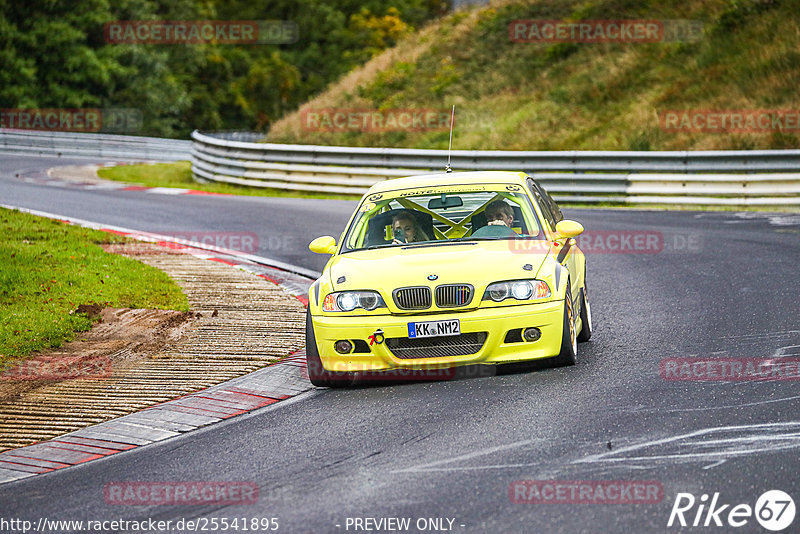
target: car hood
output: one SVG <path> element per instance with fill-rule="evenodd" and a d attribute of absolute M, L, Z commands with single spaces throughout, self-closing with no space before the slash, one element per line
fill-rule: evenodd
<path fill-rule="evenodd" d="M 393 288 L 425 285 L 432 286 L 451 283 L 469 283 L 478 288 L 495 281 L 535 277 L 550 250 L 544 241 L 499 240 L 383 248 L 351 252 L 335 256 L 328 266 L 334 290 L 375 289 L 389 295 Z M 437 276 L 431 281 L 429 276 Z"/>

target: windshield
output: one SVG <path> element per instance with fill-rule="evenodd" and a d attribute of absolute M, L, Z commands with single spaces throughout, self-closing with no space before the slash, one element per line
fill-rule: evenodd
<path fill-rule="evenodd" d="M 488 184 L 473 186 L 449 186 L 397 191 L 373 194 L 364 199 L 346 234 L 342 252 L 423 243 L 427 244 L 469 240 L 546 239 L 529 199 L 519 186 L 514 184 Z"/>

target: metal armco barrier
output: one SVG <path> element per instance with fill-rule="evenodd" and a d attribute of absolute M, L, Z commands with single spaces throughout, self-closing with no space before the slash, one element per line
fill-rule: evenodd
<path fill-rule="evenodd" d="M 744 206 L 800 206 L 800 150 L 635 152 L 609 151 L 526 152 L 520 151 L 462 151 L 452 151 L 451 162 L 455 172 L 469 170 L 524 170 L 541 181 L 557 200 L 564 202 L 612 202 L 652 204 L 694 204 Z M 1 129 L 0 149 L 4 153 L 127 160 L 173 161 L 191 159 L 193 175 L 198 180 L 291 190 L 362 194 L 374 183 L 387 179 L 442 171 L 447 158 L 447 150 L 433 150 L 268 144 L 255 142 L 261 134 L 234 132 L 210 135 L 194 131 L 192 141 L 103 134 L 52 132 Z"/>
<path fill-rule="evenodd" d="M 122 160 L 141 160 L 166 161 L 189 160 L 191 148 L 191 141 L 145 137 L 103 134 L 0 129 L 0 149 L 4 154 L 15 153 L 30 155 L 99 158 Z"/>
<path fill-rule="evenodd" d="M 557 200 L 567 202 L 616 202 L 656 204 L 757 205 L 767 206 L 800 205 L 800 150 L 705 151 L 647 152 L 609 151 L 525 152 L 519 151 L 460 151 L 452 151 L 451 164 L 455 172 L 470 170 L 524 170 L 542 182 Z M 192 171 L 198 180 L 291 190 L 362 194 L 374 183 L 391 178 L 440 172 L 447 160 L 447 150 L 431 150 L 270 144 L 239 140 L 231 135 L 204 134 L 196 131 L 192 133 Z"/>

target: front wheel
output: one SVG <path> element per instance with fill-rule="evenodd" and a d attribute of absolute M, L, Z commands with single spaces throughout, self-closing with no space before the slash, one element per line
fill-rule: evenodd
<path fill-rule="evenodd" d="M 351 385 L 354 381 L 352 373 L 334 372 L 325 370 L 323 366 L 317 348 L 310 311 L 308 309 L 306 319 L 306 352 L 308 377 L 312 384 L 319 387 L 343 387 Z"/>
<path fill-rule="evenodd" d="M 554 366 L 570 366 L 576 364 L 577 346 L 577 335 L 575 327 L 575 322 L 574 305 L 572 301 L 570 285 L 568 281 L 564 304 L 564 315 L 562 334 L 562 341 L 559 355 L 553 359 Z"/>

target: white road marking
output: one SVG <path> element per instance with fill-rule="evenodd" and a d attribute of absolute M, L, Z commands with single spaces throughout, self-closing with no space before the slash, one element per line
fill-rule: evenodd
<path fill-rule="evenodd" d="M 726 460 L 734 457 L 749 455 L 762 452 L 773 452 L 800 447 L 800 422 L 783 422 L 777 423 L 731 426 L 703 429 L 680 435 L 655 440 L 620 448 L 611 452 L 591 455 L 574 461 L 573 463 L 618 463 L 647 461 L 651 463 L 662 460 L 677 460 L 683 462 L 715 460 Z M 717 439 L 708 439 L 706 437 L 725 432 L 735 432 L 743 435 Z M 627 453 L 635 453 L 650 448 L 658 449 L 658 454 L 627 456 Z M 665 454 L 661 452 L 672 444 L 681 451 L 673 454 Z"/>
<path fill-rule="evenodd" d="M 533 464 L 493 465 L 487 466 L 465 467 L 436 468 L 436 466 L 461 461 L 467 460 L 501 451 L 547 441 L 543 437 L 534 439 L 515 442 L 509 444 L 496 446 L 449 458 L 392 471 L 394 473 L 437 471 L 460 470 L 483 469 L 528 466 Z"/>
<path fill-rule="evenodd" d="M 748 403 L 730 405 L 692 408 L 685 408 L 665 409 L 657 407 L 650 408 L 634 407 L 636 408 L 625 409 L 626 412 L 639 412 L 646 411 L 664 413 L 689 412 L 696 411 L 704 411 L 717 410 L 732 409 L 752 406 L 756 406 L 800 399 L 800 395 L 783 398 L 766 400 Z"/>

